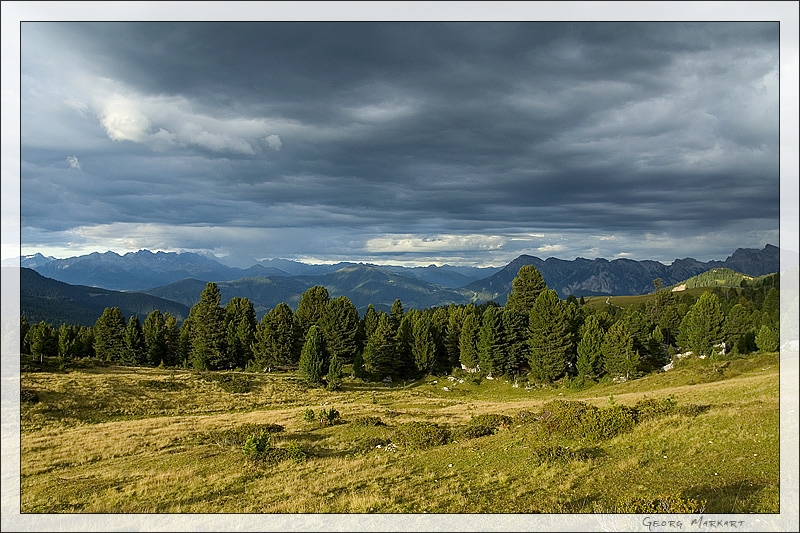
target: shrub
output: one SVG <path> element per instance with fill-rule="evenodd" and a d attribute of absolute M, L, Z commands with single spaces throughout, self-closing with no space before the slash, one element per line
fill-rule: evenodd
<path fill-rule="evenodd" d="M 452 439 L 457 441 L 460 440 L 475 438 L 494 434 L 497 430 L 497 428 L 490 425 L 483 425 L 470 423 L 468 425 L 455 428 L 452 432 Z"/>
<path fill-rule="evenodd" d="M 606 513 L 647 514 L 661 513 L 680 514 L 693 514 L 705 512 L 706 500 L 697 500 L 674 495 L 660 495 L 655 497 L 628 497 L 620 499 L 611 509 L 605 509 L 595 503 L 595 512 Z"/>
<path fill-rule="evenodd" d="M 211 382 L 215 382 L 223 391 L 231 393 L 245 393 L 249 392 L 250 380 L 247 376 L 232 374 L 202 374 L 201 378 L 206 381 Z"/>
<path fill-rule="evenodd" d="M 262 460 L 266 457 L 267 453 L 272 447 L 271 434 L 263 430 L 262 430 L 257 434 L 249 434 L 241 448 L 247 458 L 253 461 L 257 461 Z"/>
<path fill-rule="evenodd" d="M 306 449 L 301 445 L 297 443 L 290 443 L 284 448 L 285 452 L 285 455 L 296 462 L 301 462 L 305 460 L 309 455 Z"/>
<path fill-rule="evenodd" d="M 276 424 L 256 424 L 248 423 L 239 426 L 220 431 L 213 431 L 208 435 L 213 443 L 223 446 L 242 446 L 250 435 L 260 434 L 260 432 L 273 433 L 281 432 L 284 430 L 283 426 Z"/>
<path fill-rule="evenodd" d="M 415 421 L 399 425 L 395 430 L 392 437 L 392 442 L 398 446 L 413 449 L 421 449 L 434 446 L 446 444 L 449 439 L 449 432 L 446 428 L 440 427 L 436 424 L 431 422 L 422 422 Z"/>
<path fill-rule="evenodd" d="M 471 418 L 469 422 L 470 425 L 483 426 L 487 426 L 494 429 L 511 425 L 513 419 L 509 416 L 497 414 L 482 414 Z"/>
<path fill-rule="evenodd" d="M 555 445 L 534 448 L 531 452 L 532 456 L 542 461 L 560 461 L 583 460 L 591 457 L 591 453 L 585 449 L 573 449 L 567 446 Z"/>
<path fill-rule="evenodd" d="M 555 432 L 564 434 L 568 436 L 579 436 L 585 433 L 584 426 L 586 417 L 590 417 L 598 411 L 598 408 L 590 404 L 578 401 L 558 400 L 553 400 L 542 405 L 542 412 L 538 418 L 539 423 L 550 432 Z"/>
<path fill-rule="evenodd" d="M 319 422 L 324 426 L 331 425 L 335 424 L 340 417 L 340 413 L 333 407 L 331 407 L 327 410 L 323 408 L 319 411 L 318 418 Z"/>
<path fill-rule="evenodd" d="M 303 420 L 307 422 L 314 422 L 316 419 L 313 409 L 307 408 L 304 412 L 303 416 Z"/>
<path fill-rule="evenodd" d="M 523 410 L 517 413 L 513 419 L 513 422 L 517 424 L 532 424 L 538 421 L 538 418 L 536 414 L 530 411 Z"/>
<path fill-rule="evenodd" d="M 649 419 L 674 413 L 676 410 L 677 403 L 674 399 L 673 394 L 668 397 L 659 399 L 645 397 L 633 406 L 634 414 L 637 422 L 641 422 Z"/>
<path fill-rule="evenodd" d="M 355 418 L 352 422 L 352 426 L 362 427 L 366 427 L 381 426 L 386 425 L 381 421 L 380 417 L 374 416 L 360 416 Z"/>
<path fill-rule="evenodd" d="M 29 389 L 21 389 L 20 394 L 20 401 L 23 403 L 38 403 L 40 400 L 38 395 L 36 391 Z"/>
<path fill-rule="evenodd" d="M 582 428 L 584 436 L 592 440 L 601 440 L 611 438 L 619 434 L 631 430 L 636 423 L 633 409 L 623 405 L 615 405 L 610 407 L 588 412 L 584 417 L 582 423 Z"/>

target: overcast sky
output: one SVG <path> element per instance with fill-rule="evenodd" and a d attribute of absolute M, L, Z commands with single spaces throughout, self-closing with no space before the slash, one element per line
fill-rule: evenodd
<path fill-rule="evenodd" d="M 97 251 L 208 251 L 244 267 L 259 259 L 282 257 L 310 262 L 351 261 L 402 264 L 503 265 L 524 253 L 541 257 L 654 259 L 669 263 L 676 258 L 723 259 L 737 248 L 779 244 L 779 26 L 777 22 L 687 23 L 392 23 L 21 23 L 21 252 L 66 257 Z"/>

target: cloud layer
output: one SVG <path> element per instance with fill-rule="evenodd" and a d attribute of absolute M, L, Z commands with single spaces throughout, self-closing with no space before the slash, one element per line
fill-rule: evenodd
<path fill-rule="evenodd" d="M 21 198 L 23 253 L 42 251 L 61 256 L 113 249 L 207 250 L 241 262 L 270 257 L 421 263 L 504 264 L 520 254 L 671 260 L 689 255 L 701 260 L 722 259 L 736 248 L 778 244 L 778 23 L 22 23 Z"/>

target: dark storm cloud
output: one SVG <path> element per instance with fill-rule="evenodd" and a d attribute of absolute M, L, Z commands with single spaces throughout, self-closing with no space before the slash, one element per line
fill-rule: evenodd
<path fill-rule="evenodd" d="M 777 104 L 778 28 L 776 23 L 54 23 L 22 25 L 23 244 L 49 231 L 62 231 L 85 243 L 113 227 L 132 232 L 128 240 L 146 247 L 148 234 L 183 236 L 163 245 L 169 249 L 189 248 L 208 238 L 207 249 L 275 256 L 347 256 L 351 259 L 418 256 L 503 262 L 523 252 L 554 251 L 558 256 L 633 253 L 668 261 L 686 253 L 668 248 L 655 257 L 644 241 L 665 247 L 680 242 L 717 243 L 704 253 L 715 258 L 740 246 L 759 247 L 778 238 Z M 239 235 L 207 228 L 251 228 Z M 270 249 L 257 250 L 260 228 Z M 189 232 L 202 227 L 204 238 Z"/>

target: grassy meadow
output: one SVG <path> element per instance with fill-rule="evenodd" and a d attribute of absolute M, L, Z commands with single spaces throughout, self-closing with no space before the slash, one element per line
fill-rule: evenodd
<path fill-rule="evenodd" d="M 387 384 L 345 380 L 342 390 L 330 391 L 305 386 L 295 374 L 214 373 L 95 365 L 50 371 L 24 371 L 21 376 L 21 512 L 26 513 L 595 513 L 642 512 L 779 513 L 779 357 L 776 352 L 727 361 L 688 361 L 671 370 L 624 383 L 599 383 L 583 389 L 474 378 L 466 374 Z M 614 407 L 623 418 L 595 419 L 591 432 L 577 422 L 583 412 L 610 412 Z M 249 435 L 260 435 L 268 451 L 249 456 L 242 445 Z M 415 431 L 434 430 L 447 437 L 435 443 L 414 441 Z M 318 415 L 333 408 L 340 416 L 321 420 Z"/>

